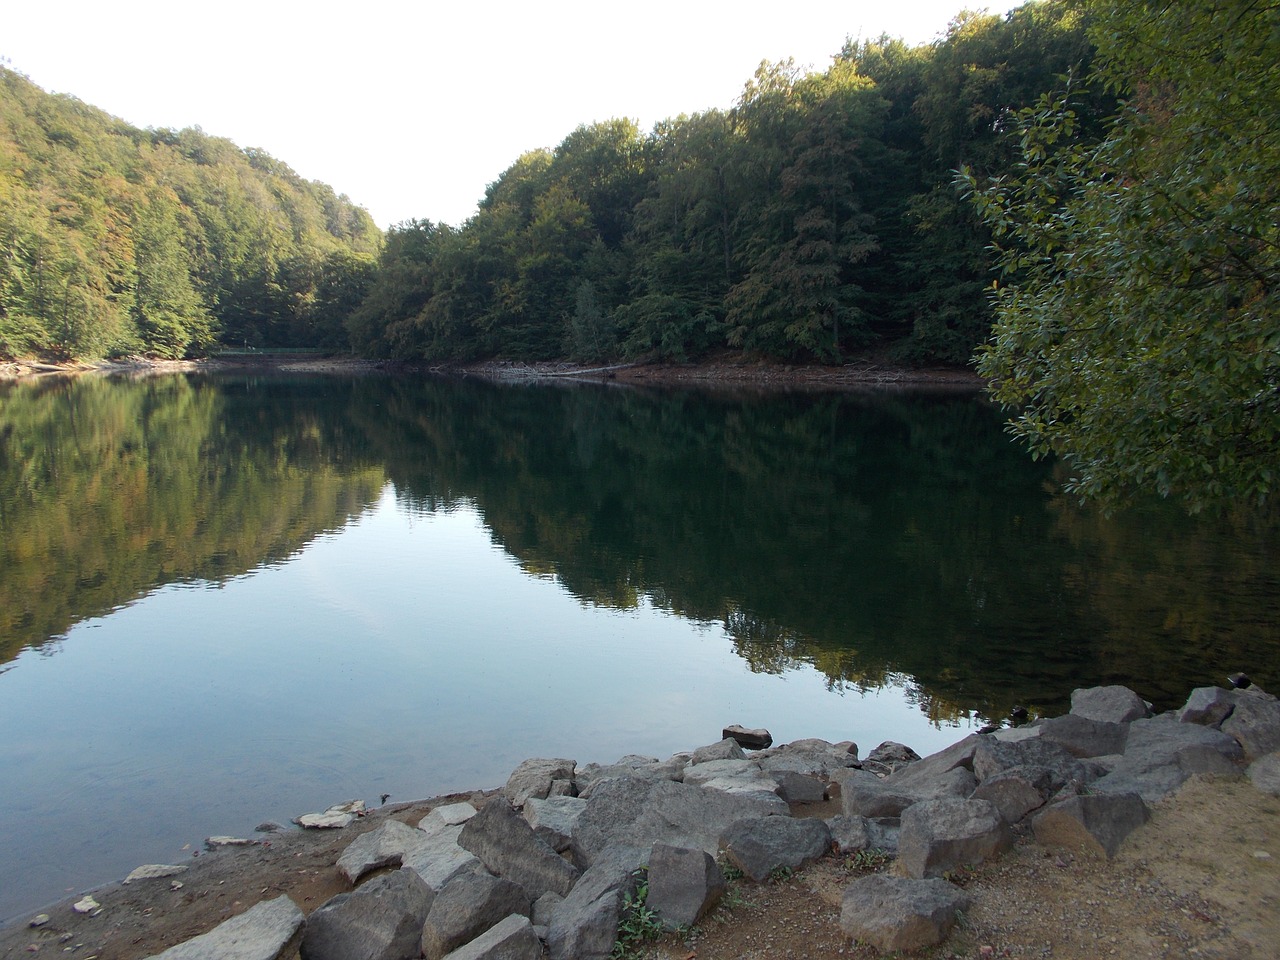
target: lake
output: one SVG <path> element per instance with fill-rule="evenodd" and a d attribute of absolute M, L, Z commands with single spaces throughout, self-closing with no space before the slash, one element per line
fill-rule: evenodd
<path fill-rule="evenodd" d="M 1073 687 L 1122 681 L 1163 709 L 1240 668 L 1272 688 L 1280 678 L 1280 565 L 1273 522 L 1244 512 L 1197 520 L 1156 502 L 1108 518 L 1060 493 L 1054 466 L 1031 461 L 1002 431 L 1000 414 L 975 393 L 883 390 L 836 394 L 656 391 L 589 385 L 504 385 L 444 378 L 186 375 L 137 379 L 83 378 L 0 384 L 0 918 L 14 919 L 70 892 L 122 877 L 140 863 L 182 861 L 210 834 L 251 835 L 252 828 L 355 798 L 405 800 L 498 785 L 530 755 L 610 762 L 629 752 L 661 757 L 716 740 L 727 723 L 769 727 L 777 743 L 808 736 L 856 740 L 864 753 L 889 738 L 930 753 L 1020 704 L 1048 714 L 1066 710 Z"/>

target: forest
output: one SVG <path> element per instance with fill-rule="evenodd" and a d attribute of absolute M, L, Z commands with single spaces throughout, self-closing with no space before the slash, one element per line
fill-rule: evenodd
<path fill-rule="evenodd" d="M 397 225 L 383 238 L 364 210 L 322 184 L 304 181 L 278 159 L 196 130 L 139 130 L 69 96 L 46 94 L 12 70 L 0 72 L 0 356 L 200 355 L 216 345 L 317 346 L 406 359 L 692 359 L 723 348 L 763 357 L 834 361 L 870 346 L 890 346 L 898 362 L 967 362 L 991 326 L 989 232 L 952 181 L 961 164 L 996 176 L 1017 159 L 1003 128 L 1008 117 L 1072 73 L 1087 72 L 1093 52 L 1079 4 L 1045 0 L 1000 16 L 960 14 L 937 43 L 913 47 L 888 37 L 847 44 L 826 70 L 806 74 L 789 62 L 762 64 L 734 106 L 666 120 L 647 133 L 625 118 L 581 126 L 554 148 L 526 152 L 493 180 L 472 219 L 457 227 L 417 219 Z M 1112 105 L 1098 96 L 1091 112 L 1099 124 Z"/>

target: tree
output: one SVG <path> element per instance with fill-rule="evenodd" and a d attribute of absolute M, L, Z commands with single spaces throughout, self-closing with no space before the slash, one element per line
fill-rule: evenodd
<path fill-rule="evenodd" d="M 137 266 L 134 318 L 150 349 L 161 357 L 176 358 L 205 349 L 215 338 L 215 322 L 194 287 L 177 222 L 177 202 L 173 197 L 158 193 L 137 211 L 134 229 L 135 255 Z"/>
<path fill-rule="evenodd" d="M 997 322 L 978 368 L 994 381 L 993 396 L 1018 412 L 1010 427 L 1038 454 L 1061 453 L 1075 469 L 1071 487 L 1082 495 L 1112 502 L 1146 489 L 1181 499 L 1193 511 L 1215 503 L 1268 500 L 1274 495 L 1280 461 L 1280 218 L 1280 3 L 1251 0 L 1204 0 L 1177 4 L 1097 0 L 1092 31 L 1101 60 L 1096 79 L 1126 96 L 1122 108 L 1099 143 L 1082 136 L 1070 92 L 1021 114 L 1019 128 L 1022 159 L 1016 173 L 981 184 L 971 172 L 966 180 L 996 239 L 1003 278 L 995 290 Z"/>

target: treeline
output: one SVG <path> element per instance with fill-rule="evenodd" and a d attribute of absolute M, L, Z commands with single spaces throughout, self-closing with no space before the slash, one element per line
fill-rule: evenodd
<path fill-rule="evenodd" d="M 143 352 L 168 358 L 201 352 L 217 340 L 233 344 L 347 346 L 344 320 L 364 297 L 381 243 L 381 233 L 366 212 L 322 183 L 306 181 L 271 155 L 193 130 L 141 130 L 67 95 L 50 95 L 14 71 L 0 68 L 0 355 L 103 356 Z"/>
<path fill-rule="evenodd" d="M 914 47 L 888 38 L 848 43 L 824 72 L 801 74 L 790 62 L 762 66 L 733 107 L 665 121 L 645 135 L 629 120 L 613 120 L 577 128 L 557 148 L 526 153 L 489 186 L 475 216 L 459 228 L 420 220 L 391 230 L 370 293 L 348 322 L 353 343 L 361 351 L 404 358 L 467 359 L 495 356 L 523 359 L 691 358 L 722 347 L 770 357 L 833 361 L 870 345 L 891 345 L 898 361 L 966 362 L 990 328 L 991 237 L 953 183 L 960 166 L 998 177 L 1018 160 L 1007 130 L 1016 111 L 1090 66 L 1093 48 L 1086 34 L 1087 9 L 1080 2 L 1046 0 L 1027 4 L 1004 16 L 961 14 L 937 43 Z M 1113 103 L 1100 95 L 1082 117 L 1099 129 Z"/>

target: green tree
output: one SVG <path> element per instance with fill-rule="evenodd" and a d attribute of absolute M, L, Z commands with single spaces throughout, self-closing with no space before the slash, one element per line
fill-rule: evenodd
<path fill-rule="evenodd" d="M 134 233 L 136 251 L 137 275 L 133 317 L 151 350 L 161 357 L 175 358 L 203 351 L 215 338 L 215 322 L 194 287 L 177 223 L 177 200 L 158 193 L 137 211 Z"/>
<path fill-rule="evenodd" d="M 1215 502 L 1265 500 L 1274 495 L 1280 458 L 1280 118 L 1280 4 L 1245 0 L 1206 0 L 1174 4 L 1097 0 L 1093 30 L 1101 60 L 1097 78 L 1125 95 L 1123 107 L 1099 143 L 1083 135 L 1069 94 L 1023 113 L 1020 126 L 1021 164 L 1015 174 L 983 183 L 970 172 L 967 181 L 996 237 L 1003 277 L 994 294 L 998 321 L 979 368 L 995 381 L 994 396 L 1018 413 L 1011 427 L 1037 454 L 1062 453 L 1074 469 L 1073 490 L 1108 502 L 1146 489 L 1182 499 L 1193 511 Z"/>

